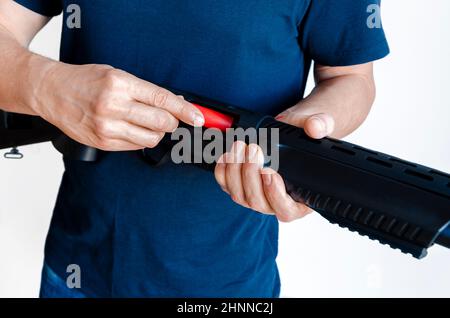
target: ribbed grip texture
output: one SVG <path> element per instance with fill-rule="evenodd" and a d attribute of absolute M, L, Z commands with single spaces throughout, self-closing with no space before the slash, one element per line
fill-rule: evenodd
<path fill-rule="evenodd" d="M 371 239 L 390 246 L 391 248 L 398 249 L 405 253 L 409 253 L 415 257 L 420 258 L 426 256 L 426 249 L 420 242 L 421 227 L 404 220 L 389 215 L 385 213 L 374 211 L 368 208 L 320 193 L 311 191 L 301 187 L 295 187 L 287 181 L 286 186 L 289 194 L 295 201 L 303 203 L 318 212 L 332 223 L 356 232 Z"/>
<path fill-rule="evenodd" d="M 265 118 L 258 127 L 274 129 L 279 135 L 279 172 L 285 181 L 289 193 L 296 201 L 305 203 L 331 222 L 383 243 L 419 258 L 426 256 L 426 249 L 433 244 L 440 233 L 450 222 L 450 176 L 445 173 L 391 156 L 342 141 L 328 138 L 318 140 L 310 139 L 302 129 L 279 122 L 271 118 Z"/>

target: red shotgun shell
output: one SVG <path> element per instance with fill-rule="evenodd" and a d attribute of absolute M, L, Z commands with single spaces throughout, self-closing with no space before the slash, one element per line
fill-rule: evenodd
<path fill-rule="evenodd" d="M 218 129 L 222 131 L 226 131 L 227 128 L 231 128 L 234 120 L 233 117 L 205 107 L 197 104 L 192 104 L 200 110 L 204 117 L 205 121 L 204 127 L 207 128 L 214 128 Z"/>

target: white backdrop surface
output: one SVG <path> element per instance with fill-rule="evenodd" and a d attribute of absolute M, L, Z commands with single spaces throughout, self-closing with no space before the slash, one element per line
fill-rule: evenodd
<path fill-rule="evenodd" d="M 376 64 L 376 74 L 378 97 L 372 112 L 365 124 L 346 140 L 450 172 L 450 40 L 450 0 L 432 0 L 426 3 L 418 0 L 383 0 L 383 21 L 392 51 L 390 56 Z M 437 247 L 431 248 L 428 257 L 420 261 L 328 223 L 316 214 L 291 224 L 282 224 L 280 234 L 280 251 L 278 261 L 282 279 L 282 297 L 433 297 L 450 296 L 450 251 Z M 21 162 L 0 160 L 0 297 L 37 297 L 43 256 L 44 242 L 63 169 L 59 154 L 48 143 L 21 148 L 26 157 Z M 32 43 L 32 50 L 57 59 L 61 21 L 60 17 L 51 22 Z"/>

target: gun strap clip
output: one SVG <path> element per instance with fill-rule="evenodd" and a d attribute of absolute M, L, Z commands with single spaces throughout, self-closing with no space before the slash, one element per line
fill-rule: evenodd
<path fill-rule="evenodd" d="M 4 158 L 9 159 L 21 159 L 25 156 L 15 147 L 13 147 L 10 151 L 4 154 Z"/>

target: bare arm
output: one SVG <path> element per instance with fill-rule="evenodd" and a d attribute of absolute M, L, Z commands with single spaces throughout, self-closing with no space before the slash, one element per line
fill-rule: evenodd
<path fill-rule="evenodd" d="M 342 138 L 349 134 L 359 127 L 364 121 L 369 113 L 375 98 L 375 85 L 373 75 L 373 63 L 343 67 L 331 67 L 319 65 L 315 67 L 315 72 L 316 86 L 310 95 L 293 107 L 279 115 L 279 119 L 296 126 L 304 127 L 310 136 L 316 138 L 321 138 L 327 136 L 331 136 L 337 138 Z"/>
<path fill-rule="evenodd" d="M 11 0 L 0 0 L 0 108 L 9 111 L 37 115 L 28 101 L 31 97 L 31 93 L 33 90 L 32 80 L 42 78 L 46 70 L 56 62 L 30 52 L 27 48 L 33 38 L 47 23 L 50 19 L 26 9 Z"/>
<path fill-rule="evenodd" d="M 29 51 L 26 47 L 37 33 L 50 19 L 33 12 L 10 0 L 0 0 L 0 108 L 9 111 L 38 115 L 59 128 L 67 135 L 78 142 L 104 150 L 116 151 L 123 150 L 133 150 L 156 146 L 165 134 L 176 129 L 180 120 L 192 125 L 201 126 L 204 122 L 202 114 L 194 106 L 164 89 L 130 74 L 107 65 L 72 65 L 50 60 Z"/>
<path fill-rule="evenodd" d="M 349 134 L 362 124 L 369 112 L 375 98 L 375 86 L 373 78 L 373 64 L 368 64 L 346 67 L 335 67 L 317 66 L 315 69 L 316 87 L 308 97 L 276 117 L 280 120 L 299 127 L 304 127 L 309 136 L 316 138 L 322 138 L 326 136 L 341 138 Z M 256 145 L 246 145 L 241 142 L 236 142 L 230 152 L 224 155 L 216 167 L 215 173 L 216 179 L 223 190 L 229 194 L 236 203 L 265 214 L 275 214 L 280 221 L 288 222 L 302 217 L 312 211 L 306 206 L 296 202 L 287 194 L 284 183 L 280 175 L 271 169 L 263 169 L 263 157 L 262 150 Z"/>

